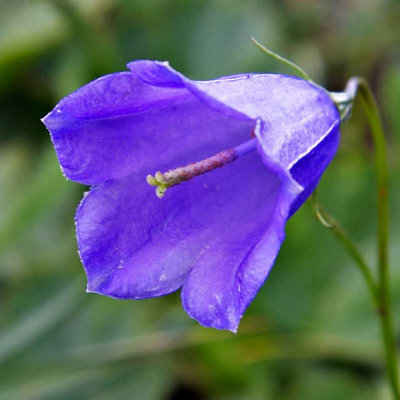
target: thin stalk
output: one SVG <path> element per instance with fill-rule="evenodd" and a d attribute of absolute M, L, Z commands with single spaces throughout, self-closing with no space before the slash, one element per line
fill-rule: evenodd
<path fill-rule="evenodd" d="M 302 68 L 293 62 L 283 57 L 264 46 L 255 39 L 256 38 L 251 37 L 251 41 L 263 52 L 269 56 L 282 63 L 286 65 L 294 71 L 296 75 L 308 81 L 312 82 L 311 78 L 308 75 Z"/>
<path fill-rule="evenodd" d="M 379 292 L 378 287 L 371 273 L 371 269 L 354 242 L 344 229 L 328 212 L 319 205 L 316 191 L 315 190 L 311 197 L 311 203 L 317 220 L 324 226 L 332 231 L 343 245 L 359 269 L 363 276 L 370 292 L 374 306 L 379 310 L 380 304 L 379 299 Z"/>
<path fill-rule="evenodd" d="M 364 79 L 356 77 L 351 79 L 347 84 L 346 91 L 353 96 L 358 92 L 370 126 L 374 144 L 375 152 L 375 165 L 377 177 L 377 197 L 378 219 L 378 239 L 379 303 L 378 314 L 380 319 L 385 351 L 386 366 L 394 397 L 396 400 L 400 400 L 400 391 L 396 345 L 391 304 L 390 287 L 389 254 L 389 212 L 388 189 L 388 173 L 387 152 L 385 136 L 378 107 L 373 94 L 368 84 Z"/>
<path fill-rule="evenodd" d="M 362 273 L 373 298 L 374 303 L 379 317 L 383 339 L 386 368 L 394 399 L 400 400 L 400 391 L 396 344 L 393 321 L 390 291 L 389 250 L 389 213 L 388 190 L 388 170 L 386 141 L 378 107 L 369 85 L 364 79 L 356 77 L 349 80 L 345 92 L 352 103 L 358 92 L 371 129 L 375 151 L 375 166 L 377 178 L 378 238 L 377 244 L 378 250 L 378 283 L 374 280 L 368 265 L 350 237 L 328 213 L 319 207 L 316 192 L 312 197 L 312 202 L 317 219 L 326 227 L 331 229 L 342 243 L 357 265 Z"/>

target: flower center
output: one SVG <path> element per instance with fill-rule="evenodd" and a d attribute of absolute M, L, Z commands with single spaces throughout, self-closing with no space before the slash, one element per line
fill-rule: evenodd
<path fill-rule="evenodd" d="M 237 146 L 220 152 L 206 159 L 196 162 L 161 173 L 160 171 L 156 172 L 154 176 L 150 175 L 147 176 L 147 181 L 149 185 L 156 187 L 156 194 L 159 198 L 163 197 L 167 189 L 171 187 L 190 180 L 195 177 L 223 166 L 232 162 L 241 156 L 253 151 L 256 149 L 257 139 L 254 138 Z"/>

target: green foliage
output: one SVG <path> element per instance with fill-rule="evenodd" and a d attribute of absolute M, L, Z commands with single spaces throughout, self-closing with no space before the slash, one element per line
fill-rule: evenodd
<path fill-rule="evenodd" d="M 348 77 L 361 74 L 372 84 L 381 105 L 390 137 L 392 234 L 391 243 L 392 280 L 395 316 L 400 312 L 400 169 L 398 153 L 400 134 L 400 55 L 398 51 L 400 6 L 396 1 L 373 0 L 366 2 L 267 1 L 99 0 L 83 1 L 73 0 L 2 0 L 0 4 L 0 363 L 0 398 L 6 400 L 61 399 L 75 400 L 204 398 L 217 400 L 300 399 L 387 399 L 378 326 L 367 291 L 358 272 L 334 238 L 315 221 L 306 204 L 287 225 L 287 237 L 272 274 L 245 316 L 237 335 L 201 328 L 182 311 L 178 294 L 140 302 L 120 301 L 85 293 L 85 277 L 75 248 L 73 215 L 84 188 L 63 178 L 47 134 L 39 120 L 64 95 L 101 74 L 124 69 L 125 62 L 139 58 L 166 60 L 190 77 L 201 79 L 245 71 L 278 72 L 280 66 L 257 50 L 250 42 L 250 35 L 302 66 L 315 81 L 334 91 L 342 90 Z M 336 216 L 355 239 L 371 263 L 375 263 L 376 206 L 372 151 L 364 116 L 356 106 L 351 121 L 343 127 L 340 153 L 325 175 L 320 188 L 320 201 Z"/>

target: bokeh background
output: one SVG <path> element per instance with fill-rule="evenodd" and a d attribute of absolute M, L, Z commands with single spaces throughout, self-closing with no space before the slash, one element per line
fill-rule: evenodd
<path fill-rule="evenodd" d="M 370 82 L 380 104 L 388 134 L 391 178 L 391 243 L 392 285 L 396 323 L 399 333 L 400 289 L 400 25 L 400 2 L 393 0 L 320 1 L 316 0 L 202 0 L 0 0 L 0 400 L 66 399 L 133 399 L 137 400 L 180 399 L 250 400 L 267 399 L 390 399 L 383 369 L 379 326 L 361 276 L 332 234 L 316 222 L 307 203 L 287 224 L 287 237 L 270 277 L 243 318 L 238 334 L 203 328 L 183 312 L 178 293 L 162 298 L 139 301 L 119 301 L 85 292 L 86 279 L 77 254 L 73 218 L 74 212 L 85 188 L 62 177 L 47 131 L 40 120 L 63 96 L 100 75 L 125 69 L 126 62 L 141 58 L 169 60 L 171 65 L 191 78 L 203 79 L 249 71 L 291 73 L 251 45 L 250 35 L 301 65 L 312 78 L 334 92 L 342 89 L 350 76 L 362 75 Z M 348 229 L 370 261 L 375 262 L 376 205 L 372 147 L 365 116 L 357 103 L 351 120 L 343 126 L 341 149 L 320 184 L 320 200 Z"/>

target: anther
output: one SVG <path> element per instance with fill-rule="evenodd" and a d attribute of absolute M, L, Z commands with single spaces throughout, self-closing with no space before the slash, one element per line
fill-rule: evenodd
<path fill-rule="evenodd" d="M 189 164 L 185 166 L 170 170 L 164 173 L 158 171 L 154 176 L 150 175 L 147 176 L 147 181 L 149 185 L 156 187 L 156 194 L 159 198 L 163 197 L 167 189 L 205 173 L 221 167 L 232 162 L 239 157 L 252 151 L 256 148 L 257 140 L 255 138 L 238 146 L 220 152 L 206 159 Z"/>

